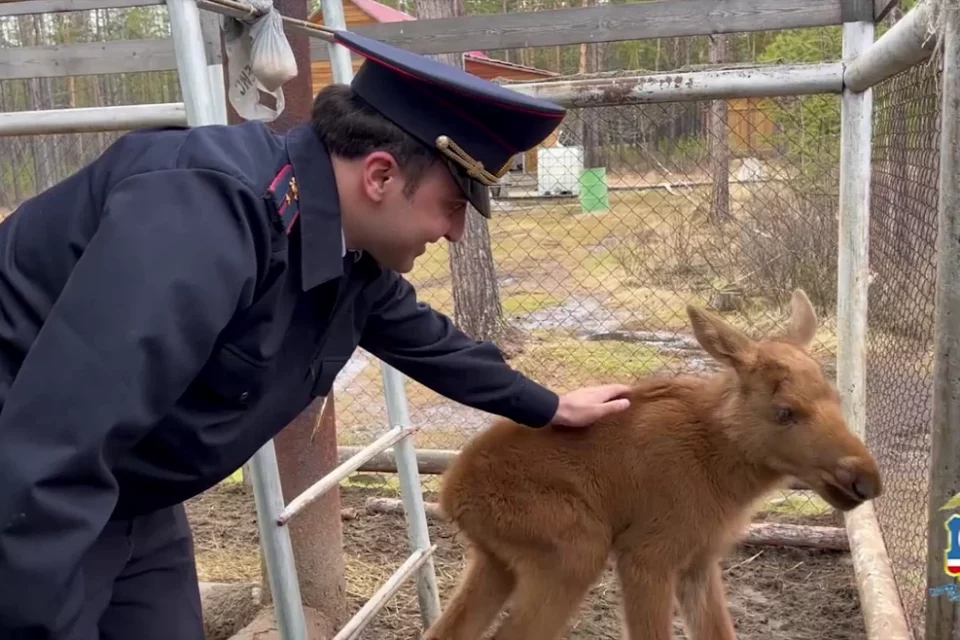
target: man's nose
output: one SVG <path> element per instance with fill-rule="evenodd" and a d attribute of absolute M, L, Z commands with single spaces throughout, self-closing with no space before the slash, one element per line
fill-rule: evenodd
<path fill-rule="evenodd" d="M 465 214 L 461 214 L 456 216 L 452 222 L 449 230 L 444 237 L 450 242 L 457 242 L 463 237 L 465 222 Z"/>

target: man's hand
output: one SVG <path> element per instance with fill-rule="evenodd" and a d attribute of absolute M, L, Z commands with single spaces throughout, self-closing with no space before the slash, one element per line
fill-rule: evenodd
<path fill-rule="evenodd" d="M 625 410 L 630 406 L 629 400 L 623 396 L 630 391 L 630 387 L 620 384 L 613 384 L 581 388 L 560 396 L 557 412 L 549 426 L 578 427 L 586 427 L 602 417 Z"/>

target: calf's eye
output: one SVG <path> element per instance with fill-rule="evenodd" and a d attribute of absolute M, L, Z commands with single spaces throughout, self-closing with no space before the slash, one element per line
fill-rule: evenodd
<path fill-rule="evenodd" d="M 777 409 L 776 415 L 777 419 L 781 424 L 785 424 L 794 421 L 794 412 L 790 408 L 782 407 Z"/>

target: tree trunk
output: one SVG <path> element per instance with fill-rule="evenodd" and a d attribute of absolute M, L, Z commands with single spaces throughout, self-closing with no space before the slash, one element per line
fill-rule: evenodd
<path fill-rule="evenodd" d="M 708 123 L 708 141 L 713 187 L 710 216 L 711 221 L 718 224 L 725 222 L 730 217 L 729 188 L 729 155 L 727 121 L 728 104 L 726 100 L 713 100 L 711 106 Z M 711 37 L 709 51 L 711 64 L 721 64 L 725 62 L 728 40 L 726 35 L 716 35 Z"/>
<path fill-rule="evenodd" d="M 472 207 L 468 206 L 464 234 L 460 241 L 450 245 L 450 264 L 454 303 L 454 321 L 459 328 L 474 339 L 497 342 L 504 335 L 505 327 L 487 220 L 478 214 Z M 419 19 L 427 20 L 463 16 L 462 0 L 415 0 L 416 11 Z M 458 54 L 437 54 L 434 58 L 452 66 L 463 68 L 462 57 Z"/>
<path fill-rule="evenodd" d="M 350 617 L 343 546 L 340 487 L 336 486 L 295 515 L 288 525 L 308 632 L 308 640 L 333 637 L 326 634 L 329 629 L 339 629 Z M 335 402 L 332 388 L 328 399 L 317 398 L 284 428 L 274 439 L 284 504 L 288 503 L 337 467 L 337 436 Z M 302 73 L 283 85 L 286 108 L 269 126 L 274 132 L 284 133 L 309 118 L 314 94 L 310 73 Z M 276 639 L 273 600 L 267 574 L 263 569 L 262 592 L 264 611 L 239 637 Z M 287 33 L 299 69 L 309 68 L 309 37 Z M 274 7 L 283 15 L 302 20 L 307 17 L 307 4 L 298 0 L 275 0 Z M 232 124 L 244 122 L 227 100 L 226 104 L 228 121 Z M 226 68 L 225 46 L 221 40 L 221 55 Z M 230 78 L 224 73 L 225 90 L 229 89 Z M 261 568 L 266 564 L 261 553 Z"/>
<path fill-rule="evenodd" d="M 585 169 L 600 168 L 605 166 L 605 159 L 602 146 L 600 108 L 586 108 L 580 110 L 580 138 L 583 149 L 583 160 Z M 580 51 L 579 74 L 597 73 L 601 68 L 600 58 L 603 54 L 598 43 L 582 43 Z M 597 6 L 596 0 L 582 0 L 581 7 L 585 8 Z"/>

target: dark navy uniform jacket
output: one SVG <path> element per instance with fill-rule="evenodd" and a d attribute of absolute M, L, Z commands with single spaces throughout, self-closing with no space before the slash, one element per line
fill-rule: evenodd
<path fill-rule="evenodd" d="M 330 157 L 308 125 L 279 136 L 256 121 L 235 126 L 136 132 L 121 138 L 93 164 L 26 203 L 0 225 L 0 597 L 0 629 L 31 621 L 44 624 L 83 595 L 78 561 L 108 519 L 141 514 L 190 499 L 235 471 L 316 397 L 327 394 L 335 376 L 358 345 L 427 386 L 456 401 L 536 427 L 553 419 L 558 396 L 508 367 L 495 345 L 471 341 L 442 316 L 416 300 L 413 288 L 395 272 L 383 270 L 366 254 L 342 254 L 340 212 Z M 284 197 L 295 173 L 300 213 L 293 220 Z"/>

